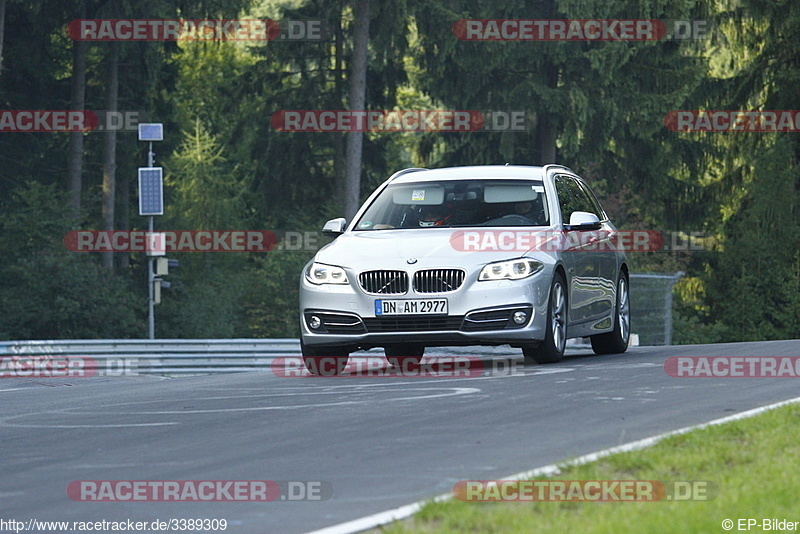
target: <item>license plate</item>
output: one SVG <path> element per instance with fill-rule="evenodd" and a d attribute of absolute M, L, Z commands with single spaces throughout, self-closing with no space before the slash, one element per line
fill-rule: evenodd
<path fill-rule="evenodd" d="M 395 299 L 390 300 L 378 299 L 375 302 L 375 316 L 394 315 L 447 315 L 448 311 L 448 303 L 447 299 Z"/>

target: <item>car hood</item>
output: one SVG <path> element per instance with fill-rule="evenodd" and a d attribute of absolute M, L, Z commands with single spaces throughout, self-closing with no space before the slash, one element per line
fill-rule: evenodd
<path fill-rule="evenodd" d="M 467 268 L 481 266 L 488 262 L 516 258 L 525 255 L 525 251 L 510 250 L 470 251 L 459 250 L 457 239 L 459 234 L 471 229 L 434 229 L 417 229 L 360 231 L 342 234 L 316 254 L 315 261 L 347 268 L 357 266 L 358 270 L 397 268 L 403 268 L 409 266 L 409 260 L 417 260 L 413 264 L 415 268 L 426 267 L 460 267 Z M 540 254 L 536 253 L 527 256 Z"/>

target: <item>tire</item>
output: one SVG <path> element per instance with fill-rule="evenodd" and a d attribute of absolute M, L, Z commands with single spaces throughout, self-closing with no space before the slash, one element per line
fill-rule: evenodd
<path fill-rule="evenodd" d="M 589 337 L 595 354 L 599 355 L 606 354 L 624 353 L 627 350 L 630 336 L 630 321 L 631 317 L 630 306 L 629 284 L 627 275 L 621 271 L 618 283 L 616 304 L 614 318 L 614 329 L 610 332 Z"/>
<path fill-rule="evenodd" d="M 346 366 L 349 358 L 349 353 L 344 347 L 328 346 L 307 346 L 301 341 L 301 350 L 305 365 L 309 372 L 318 376 L 335 376 L 341 373 Z"/>
<path fill-rule="evenodd" d="M 402 369 L 410 367 L 418 366 L 423 358 L 425 347 L 412 344 L 401 344 L 397 345 L 392 345 L 384 347 L 386 358 L 389 363 L 394 367 Z"/>
<path fill-rule="evenodd" d="M 568 307 L 566 283 L 563 276 L 560 272 L 556 272 L 553 277 L 548 304 L 545 338 L 540 344 L 523 347 L 523 355 L 526 364 L 538 364 L 557 363 L 562 359 L 566 345 L 567 333 L 567 311 Z"/>

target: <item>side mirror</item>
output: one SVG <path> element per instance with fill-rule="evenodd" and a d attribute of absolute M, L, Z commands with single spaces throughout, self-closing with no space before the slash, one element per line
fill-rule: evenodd
<path fill-rule="evenodd" d="M 327 221 L 323 227 L 322 231 L 322 235 L 326 237 L 330 237 L 335 238 L 344 233 L 346 226 L 347 222 L 345 218 L 338 218 Z"/>
<path fill-rule="evenodd" d="M 584 231 L 600 229 L 601 225 L 599 218 L 593 213 L 578 211 L 576 211 L 571 214 L 569 224 L 564 226 L 567 231 L 579 230 Z"/>

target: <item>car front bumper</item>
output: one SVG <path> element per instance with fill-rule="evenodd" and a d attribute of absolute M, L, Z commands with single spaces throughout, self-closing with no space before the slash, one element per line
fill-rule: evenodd
<path fill-rule="evenodd" d="M 503 345 L 521 346 L 544 339 L 546 323 L 547 306 L 553 271 L 553 265 L 545 265 L 543 270 L 524 280 L 477 281 L 477 272 L 468 273 L 465 282 L 457 291 L 432 294 L 417 294 L 413 289 L 403 295 L 380 295 L 366 294 L 355 282 L 357 274 L 346 269 L 350 283 L 345 285 L 315 285 L 302 277 L 300 291 L 300 319 L 302 340 L 305 345 L 327 345 L 346 346 L 351 350 L 383 346 L 391 344 L 414 343 L 430 346 L 481 345 Z M 446 298 L 448 302 L 448 315 L 403 315 L 375 316 L 375 303 L 376 299 L 435 299 Z M 519 324 L 513 319 L 516 312 L 525 312 L 526 320 Z M 310 325 L 312 315 L 320 320 L 322 326 L 313 329 Z"/>

